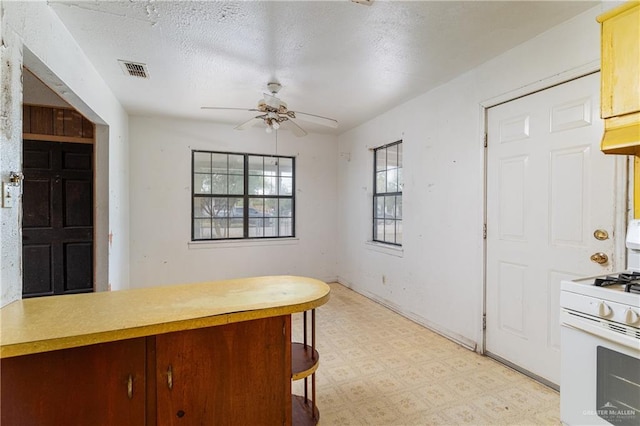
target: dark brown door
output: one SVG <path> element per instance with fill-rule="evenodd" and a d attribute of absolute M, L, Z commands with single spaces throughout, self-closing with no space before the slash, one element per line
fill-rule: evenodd
<path fill-rule="evenodd" d="M 23 201 L 23 297 L 93 292 L 93 145 L 85 144 L 33 141 L 25 140 L 23 146 L 23 170 L 24 176 Z"/>

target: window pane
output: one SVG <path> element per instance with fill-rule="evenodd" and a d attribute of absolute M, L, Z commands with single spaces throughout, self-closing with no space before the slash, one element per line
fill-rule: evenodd
<path fill-rule="evenodd" d="M 384 220 L 382 219 L 377 219 L 373 222 L 375 223 L 374 231 L 374 235 L 375 233 L 374 239 L 378 240 L 382 240 L 384 235 Z"/>
<path fill-rule="evenodd" d="M 228 183 L 226 174 L 214 174 L 211 176 L 212 184 L 212 194 L 227 194 L 227 187 Z"/>
<path fill-rule="evenodd" d="M 401 143 L 397 145 L 398 154 L 398 158 L 397 163 L 398 168 L 402 168 L 403 166 L 403 144 Z"/>
<path fill-rule="evenodd" d="M 240 219 L 234 218 L 229 220 L 229 238 L 244 238 L 243 219 Z"/>
<path fill-rule="evenodd" d="M 262 198 L 253 198 L 249 200 L 249 216 L 250 218 L 255 217 L 262 217 L 264 216 L 263 211 L 264 213 L 264 199 Z"/>
<path fill-rule="evenodd" d="M 264 227 L 263 219 L 259 218 L 250 218 L 249 221 L 249 236 L 252 237 L 259 237 L 264 235 L 263 225 Z"/>
<path fill-rule="evenodd" d="M 277 179 L 275 176 L 271 177 L 272 176 L 265 176 L 264 179 L 264 195 L 277 195 L 277 183 L 276 185 Z"/>
<path fill-rule="evenodd" d="M 264 172 L 265 176 L 276 176 L 278 171 L 278 158 L 276 157 L 265 157 L 264 160 Z"/>
<path fill-rule="evenodd" d="M 228 193 L 233 195 L 240 194 L 240 195 L 244 193 L 244 177 L 241 175 L 230 175 L 228 179 L 229 185 L 228 189 Z"/>
<path fill-rule="evenodd" d="M 263 175 L 264 173 L 263 161 L 263 157 L 259 156 L 249 156 L 249 175 Z"/>
<path fill-rule="evenodd" d="M 392 169 L 387 171 L 387 184 L 385 193 L 386 192 L 397 192 L 398 188 L 397 179 L 397 169 Z"/>
<path fill-rule="evenodd" d="M 278 216 L 278 199 L 266 199 L 265 201 L 264 208 L 265 216 L 267 217 Z"/>
<path fill-rule="evenodd" d="M 396 202 L 395 217 L 399 219 L 403 218 L 402 217 L 402 196 L 396 196 Z"/>
<path fill-rule="evenodd" d="M 212 238 L 228 238 L 228 218 L 217 218 L 213 220 L 213 233 Z"/>
<path fill-rule="evenodd" d="M 262 195 L 264 194 L 263 185 L 263 176 L 249 176 L 249 194 L 252 195 Z"/>
<path fill-rule="evenodd" d="M 280 180 L 279 191 L 279 195 L 292 195 L 293 187 L 293 182 L 292 178 L 288 177 L 281 177 Z"/>
<path fill-rule="evenodd" d="M 292 236 L 293 232 L 292 219 L 288 218 L 282 218 L 280 219 L 279 220 L 279 236 Z"/>
<path fill-rule="evenodd" d="M 386 171 L 376 172 L 376 185 L 375 192 L 378 193 L 385 192 L 386 188 Z"/>
<path fill-rule="evenodd" d="M 386 150 L 384 149 L 380 149 L 376 151 L 375 152 L 376 162 L 375 166 L 376 168 L 376 172 L 386 170 Z"/>
<path fill-rule="evenodd" d="M 227 162 L 228 158 L 227 154 L 214 153 L 212 156 L 212 163 L 213 171 L 217 173 L 228 174 L 228 166 Z"/>
<path fill-rule="evenodd" d="M 402 235 L 403 237 L 402 230 L 402 223 L 404 223 L 400 220 L 396 221 L 396 244 L 402 244 Z"/>
<path fill-rule="evenodd" d="M 279 175 L 282 176 L 292 176 L 293 174 L 293 159 L 289 158 L 279 158 Z"/>
<path fill-rule="evenodd" d="M 402 192 L 403 188 L 403 170 L 404 169 L 401 168 L 397 169 L 397 179 L 398 187 L 397 191 L 400 192 Z"/>
<path fill-rule="evenodd" d="M 386 169 L 389 170 L 394 169 L 398 167 L 398 145 L 394 145 L 387 148 L 387 162 Z"/>
<path fill-rule="evenodd" d="M 193 197 L 193 218 L 209 218 L 213 216 L 213 212 L 212 207 L 213 202 L 211 198 L 205 197 Z"/>
<path fill-rule="evenodd" d="M 279 204 L 279 210 L 278 215 L 281 217 L 291 217 L 292 215 L 292 201 L 289 199 L 280 199 Z"/>
<path fill-rule="evenodd" d="M 211 219 L 195 219 L 193 223 L 193 240 L 204 239 L 211 239 Z"/>
<path fill-rule="evenodd" d="M 391 219 L 395 218 L 395 196 L 385 196 L 384 198 L 385 208 L 384 206 L 385 215 L 385 219 Z"/>
<path fill-rule="evenodd" d="M 386 222 L 385 223 L 385 228 L 384 241 L 390 243 L 395 243 L 395 221 L 388 221 Z"/>
<path fill-rule="evenodd" d="M 194 161 L 193 165 L 195 173 L 211 173 L 211 154 L 209 153 L 194 152 L 193 161 Z"/>
<path fill-rule="evenodd" d="M 194 176 L 194 193 L 199 194 L 211 194 L 211 175 L 205 174 L 196 173 Z"/>
<path fill-rule="evenodd" d="M 384 197 L 376 197 L 375 200 L 375 205 L 376 205 L 374 214 L 374 218 L 384 218 Z"/>
<path fill-rule="evenodd" d="M 229 155 L 228 160 L 229 174 L 238 175 L 244 175 L 244 155 Z"/>

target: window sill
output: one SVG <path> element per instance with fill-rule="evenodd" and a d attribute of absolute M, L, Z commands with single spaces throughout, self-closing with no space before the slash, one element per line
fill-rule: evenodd
<path fill-rule="evenodd" d="M 223 248 L 246 247 L 272 246 L 287 245 L 293 245 L 298 244 L 299 240 L 296 236 L 289 238 L 279 238 L 249 239 L 227 240 L 211 241 L 213 240 L 199 241 L 189 241 L 187 244 L 189 249 L 204 249 Z"/>
<path fill-rule="evenodd" d="M 371 241 L 365 242 L 366 249 L 398 257 L 403 257 L 404 253 L 404 250 L 402 246 L 397 246 Z"/>

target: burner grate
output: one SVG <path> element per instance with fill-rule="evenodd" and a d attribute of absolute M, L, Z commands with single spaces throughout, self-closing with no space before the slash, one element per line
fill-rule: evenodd
<path fill-rule="evenodd" d="M 640 295 L 640 283 L 636 283 L 638 282 L 634 283 L 630 283 L 625 286 L 625 292 L 634 293 L 639 293 Z"/>
<path fill-rule="evenodd" d="M 600 287 L 605 287 L 615 285 L 624 285 L 625 292 L 640 292 L 640 272 L 624 272 L 626 273 L 621 273 L 616 276 L 607 276 L 603 278 L 596 278 L 594 281 L 594 285 Z"/>

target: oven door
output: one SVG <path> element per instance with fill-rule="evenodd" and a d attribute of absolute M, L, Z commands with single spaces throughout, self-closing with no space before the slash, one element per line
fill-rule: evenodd
<path fill-rule="evenodd" d="M 590 333 L 565 323 L 561 326 L 562 360 L 560 393 L 561 405 L 561 420 L 563 424 L 572 426 L 585 425 L 605 425 L 636 426 L 640 424 L 640 340 L 634 339 L 627 345 Z"/>

